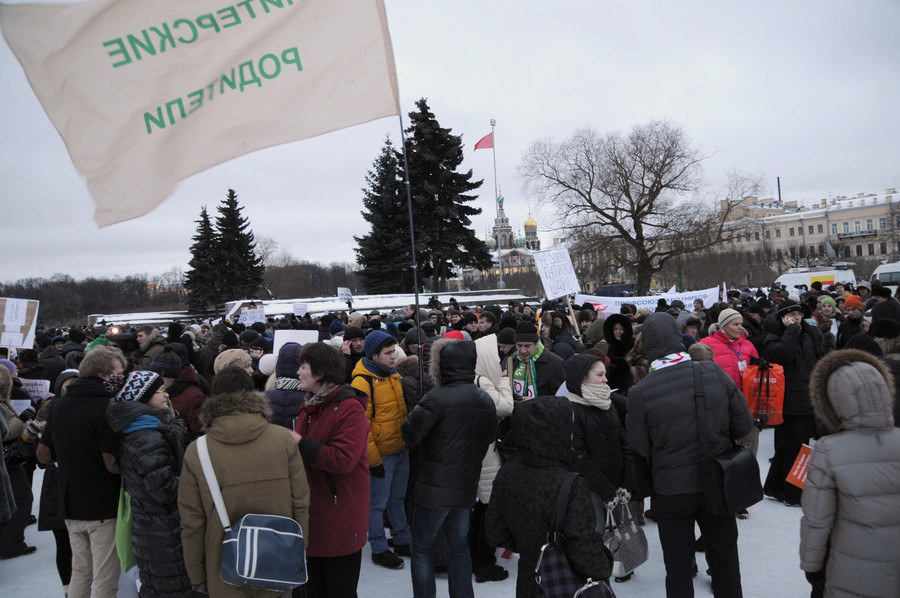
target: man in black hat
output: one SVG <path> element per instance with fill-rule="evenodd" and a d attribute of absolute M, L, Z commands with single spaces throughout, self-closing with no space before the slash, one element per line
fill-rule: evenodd
<path fill-rule="evenodd" d="M 341 348 L 346 360 L 346 374 L 345 381 L 349 384 L 353 378 L 352 374 L 357 362 L 365 356 L 364 349 L 364 343 L 365 335 L 361 328 L 354 326 L 350 326 L 345 329 Z"/>
<path fill-rule="evenodd" d="M 564 360 L 546 348 L 541 341 L 534 324 L 529 321 L 523 321 L 517 325 L 514 335 L 516 353 L 513 359 L 513 384 L 514 400 L 520 400 L 529 399 L 538 396 L 555 395 L 565 380 Z"/>

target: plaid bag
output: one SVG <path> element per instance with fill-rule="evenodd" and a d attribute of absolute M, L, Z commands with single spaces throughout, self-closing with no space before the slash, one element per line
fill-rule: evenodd
<path fill-rule="evenodd" d="M 562 485 L 557 498 L 547 542 L 541 549 L 535 569 L 535 581 L 540 587 L 540 595 L 545 598 L 616 598 L 610 586 L 602 581 L 594 581 L 577 572 L 571 565 L 565 552 L 565 539 L 562 533 L 562 528 L 571 487 L 578 474 L 570 471 Z"/>

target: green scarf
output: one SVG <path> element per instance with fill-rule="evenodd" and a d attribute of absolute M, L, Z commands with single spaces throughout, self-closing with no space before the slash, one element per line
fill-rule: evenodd
<path fill-rule="evenodd" d="M 515 369 L 513 378 L 514 388 L 514 396 L 529 399 L 537 397 L 536 371 L 534 363 L 541 355 L 544 349 L 542 342 L 537 341 L 534 353 L 530 359 L 526 360 L 519 358 L 519 364 Z"/>

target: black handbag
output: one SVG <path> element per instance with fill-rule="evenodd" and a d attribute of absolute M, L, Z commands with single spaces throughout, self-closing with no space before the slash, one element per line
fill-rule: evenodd
<path fill-rule="evenodd" d="M 706 431 L 705 400 L 700 370 L 697 364 L 693 364 L 694 390 L 699 440 L 702 452 L 706 457 L 703 470 L 704 498 L 707 510 L 714 514 L 733 514 L 745 509 L 761 501 L 763 497 L 759 466 L 756 458 L 748 447 L 735 445 L 716 456 L 709 458 L 708 440 Z"/>
<path fill-rule="evenodd" d="M 575 570 L 571 565 L 565 551 L 565 540 L 562 530 L 571 487 L 578 474 L 570 471 L 563 482 L 557 497 L 546 544 L 541 549 L 535 569 L 535 581 L 540 587 L 540 597 L 545 598 L 615 598 L 615 594 L 605 581 L 594 581 Z"/>

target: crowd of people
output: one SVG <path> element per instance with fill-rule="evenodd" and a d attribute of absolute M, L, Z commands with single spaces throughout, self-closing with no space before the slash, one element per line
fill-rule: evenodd
<path fill-rule="evenodd" d="M 445 569 L 451 597 L 474 597 L 474 584 L 504 580 L 509 574 L 497 561 L 498 548 L 518 553 L 517 596 L 542 596 L 534 572 L 566 472 L 577 472 L 563 526 L 569 562 L 587 578 L 610 581 L 613 559 L 602 538 L 608 517 L 656 521 L 666 569 L 666 596 L 692 596 L 697 550 L 704 550 L 715 597 L 742 597 L 736 520 L 751 514 L 711 512 L 703 498 L 705 461 L 735 443 L 758 450 L 761 429 L 774 426 L 774 454 L 763 485 L 768 499 L 803 508 L 799 554 L 814 596 L 900 596 L 900 435 L 895 394 L 900 388 L 900 304 L 886 289 L 862 283 L 857 287 L 731 291 L 714 305 L 661 300 L 653 313 L 625 302 L 617 314 L 556 302 L 469 306 L 432 300 L 426 308 L 275 318 L 246 327 L 229 321 L 172 323 L 164 326 L 39 329 L 34 346 L 0 361 L 0 426 L 4 455 L 0 478 L 0 559 L 34 554 L 23 533 L 30 523 L 54 534 L 58 575 L 68 597 L 115 596 L 120 570 L 137 565 L 141 596 L 263 596 L 264 592 L 227 585 L 219 576 L 223 534 L 193 440 L 204 434 L 231 520 L 253 511 L 290 517 L 301 523 L 306 543 L 308 581 L 293 596 L 356 597 L 363 549 L 369 543 L 373 564 L 396 571 L 408 567 L 415 597 L 435 596 L 435 574 Z M 785 390 L 781 424 L 753 415 L 742 391 L 742 372 L 759 359 L 783 366 Z M 802 447 L 816 440 L 804 489 L 785 481 Z M 318 342 L 275 344 L 278 330 L 317 330 Z M 44 396 L 28 395 L 28 379 L 47 381 Z M 35 467 L 44 468 L 40 497 L 31 495 Z M 704 395 L 705 412 L 697 414 L 696 393 Z M 616 583 L 627 583 L 634 571 L 616 574 Z"/>

